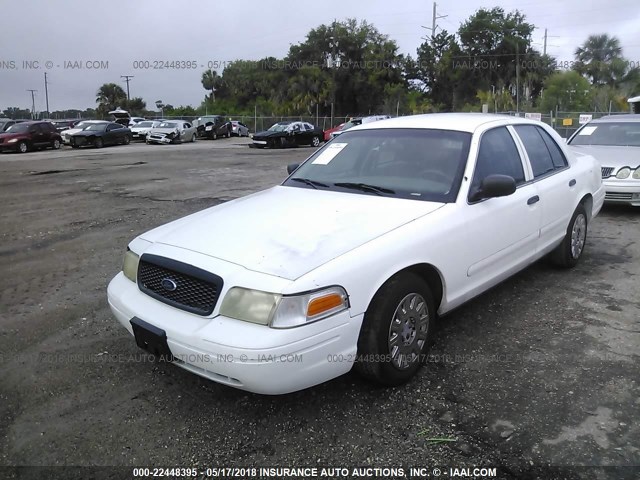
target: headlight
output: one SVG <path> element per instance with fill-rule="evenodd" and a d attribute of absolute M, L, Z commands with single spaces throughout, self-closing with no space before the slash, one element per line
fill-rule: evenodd
<path fill-rule="evenodd" d="M 628 178 L 631 172 L 631 169 L 627 167 L 620 169 L 616 175 L 616 178 L 620 179 L 624 179 Z"/>
<path fill-rule="evenodd" d="M 122 269 L 125 277 L 135 283 L 137 282 L 137 273 L 139 261 L 139 256 L 133 252 L 129 250 L 127 250 L 124 256 L 123 267 Z"/>
<path fill-rule="evenodd" d="M 348 297 L 346 291 L 341 287 L 336 286 L 313 292 L 287 296 L 235 287 L 229 290 L 224 299 L 220 310 L 220 314 L 228 317 L 269 326 L 273 328 L 290 328 L 310 323 L 331 316 L 348 308 Z"/>
<path fill-rule="evenodd" d="M 632 176 L 635 179 L 640 179 L 640 166 L 638 166 L 634 172 Z"/>
<path fill-rule="evenodd" d="M 14 139 L 16 138 L 8 140 L 7 144 L 8 143 L 14 143 L 18 141 L 18 139 Z"/>

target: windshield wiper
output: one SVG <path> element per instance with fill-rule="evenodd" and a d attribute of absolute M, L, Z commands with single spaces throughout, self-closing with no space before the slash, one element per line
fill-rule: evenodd
<path fill-rule="evenodd" d="M 306 178 L 293 178 L 290 180 L 301 182 L 313 187 L 313 188 L 317 189 L 319 187 L 317 186 L 325 187 L 329 187 L 326 184 Z"/>
<path fill-rule="evenodd" d="M 344 183 L 334 183 L 334 185 L 338 187 L 349 188 L 369 192 L 375 193 L 380 195 L 383 194 L 394 194 L 395 192 L 394 190 L 378 186 L 362 183 L 342 182 Z"/>

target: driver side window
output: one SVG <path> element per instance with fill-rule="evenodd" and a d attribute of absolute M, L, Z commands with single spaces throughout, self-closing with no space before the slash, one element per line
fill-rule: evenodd
<path fill-rule="evenodd" d="M 507 175 L 512 177 L 516 180 L 516 185 L 522 185 L 525 181 L 524 172 L 521 158 L 513 139 L 506 127 L 499 127 L 487 131 L 482 135 L 477 159 L 470 191 L 470 195 L 479 188 L 483 179 L 490 175 L 495 174 Z"/>

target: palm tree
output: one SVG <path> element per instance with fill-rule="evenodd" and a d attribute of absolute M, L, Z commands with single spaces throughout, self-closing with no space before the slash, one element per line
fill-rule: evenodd
<path fill-rule="evenodd" d="M 96 103 L 98 103 L 98 109 L 105 113 L 123 104 L 125 104 L 127 96 L 122 87 L 114 83 L 108 83 L 102 85 L 97 92 Z"/>
<path fill-rule="evenodd" d="M 211 90 L 211 95 L 210 97 L 214 103 L 215 101 L 215 92 L 222 83 L 222 78 L 218 75 L 216 71 L 210 69 L 203 72 L 201 82 L 205 90 Z"/>
<path fill-rule="evenodd" d="M 616 81 L 616 77 L 619 72 L 617 66 L 622 59 L 622 49 L 619 41 L 616 37 L 612 37 L 607 34 L 601 34 L 599 35 L 590 35 L 582 46 L 576 49 L 575 54 L 577 63 L 574 68 L 580 73 L 590 78 L 593 85 L 613 85 Z"/>

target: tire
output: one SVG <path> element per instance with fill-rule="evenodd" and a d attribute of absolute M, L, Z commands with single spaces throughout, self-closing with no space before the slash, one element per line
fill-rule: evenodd
<path fill-rule="evenodd" d="M 94 140 L 93 144 L 95 148 L 102 148 L 104 145 L 102 138 L 99 138 L 99 137 Z"/>
<path fill-rule="evenodd" d="M 312 139 L 311 144 L 314 147 L 318 147 L 320 144 L 320 138 L 318 136 L 314 136 Z"/>
<path fill-rule="evenodd" d="M 25 153 L 29 151 L 29 147 L 27 143 L 23 141 L 22 141 L 17 145 L 16 150 L 17 152 L 21 153 Z"/>
<path fill-rule="evenodd" d="M 79 146 L 77 145 L 71 145 L 72 148 L 75 149 L 79 148 Z"/>
<path fill-rule="evenodd" d="M 427 283 L 417 275 L 409 272 L 403 272 L 391 278 L 381 287 L 372 300 L 365 314 L 358 342 L 358 358 L 354 366 L 355 370 L 367 379 L 386 386 L 396 386 L 404 383 L 414 376 L 421 366 L 430 346 L 435 324 L 435 308 L 432 294 Z"/>
<path fill-rule="evenodd" d="M 552 262 L 556 265 L 562 268 L 571 268 L 577 265 L 583 253 L 586 244 L 588 224 L 587 214 L 583 204 L 579 204 L 574 212 L 568 226 L 566 235 L 561 244 L 552 252 L 550 257 Z"/>
<path fill-rule="evenodd" d="M 60 140 L 56 139 L 54 139 L 52 143 L 52 148 L 55 150 L 60 149 L 61 145 L 61 144 Z"/>
<path fill-rule="evenodd" d="M 227 138 L 231 138 L 231 133 L 228 131 L 227 130 L 226 137 Z"/>
<path fill-rule="evenodd" d="M 213 133 L 212 135 L 212 139 L 215 140 L 217 140 L 217 133 Z"/>
<path fill-rule="evenodd" d="M 196 142 L 196 134 L 194 134 L 196 133 L 192 134 L 191 140 L 191 144 L 192 143 Z"/>
<path fill-rule="evenodd" d="M 125 145 L 129 145 L 131 141 L 131 137 L 130 139 L 129 135 L 125 135 L 124 139 L 123 140 L 123 144 Z"/>

